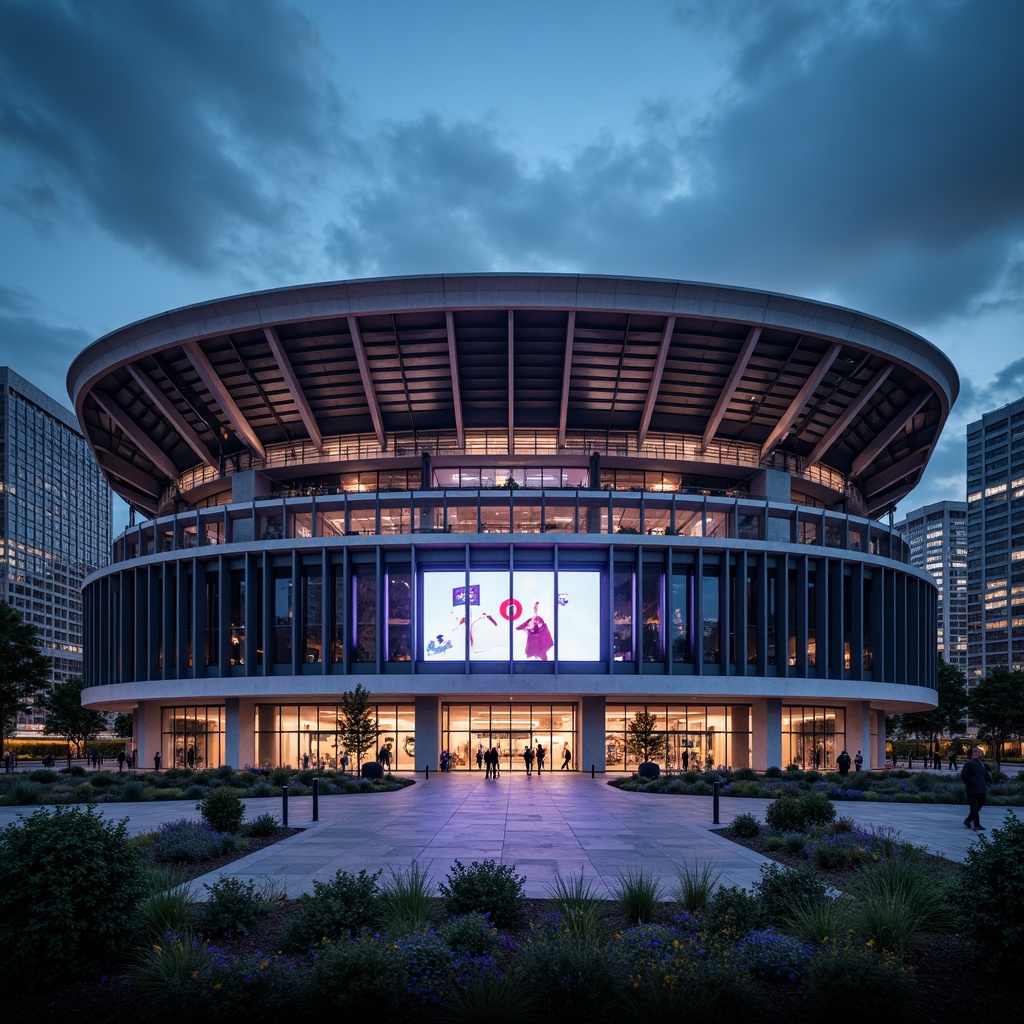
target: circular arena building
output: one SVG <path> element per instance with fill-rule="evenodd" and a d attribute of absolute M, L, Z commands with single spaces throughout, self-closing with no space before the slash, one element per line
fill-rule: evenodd
<path fill-rule="evenodd" d="M 85 582 L 85 704 L 133 714 L 140 763 L 246 766 L 337 764 L 343 753 L 340 694 L 365 686 L 395 770 L 433 768 L 446 750 L 454 770 L 477 770 L 477 751 L 495 747 L 506 770 L 523 770 L 526 747 L 545 749 L 545 770 L 632 771 L 640 754 L 629 730 L 640 710 L 652 714 L 659 761 L 667 768 L 833 766 L 841 749 L 861 750 L 871 767 L 885 761 L 885 715 L 935 706 L 937 593 L 929 575 L 912 567 L 889 513 L 920 479 L 960 385 L 954 367 L 933 345 L 891 323 L 819 302 L 732 287 L 620 277 L 498 274 L 408 277 L 310 285 L 237 296 L 164 313 L 110 334 L 87 348 L 72 364 L 68 386 L 82 427 L 110 484 L 133 508 L 132 525 L 115 541 L 112 562 Z"/>

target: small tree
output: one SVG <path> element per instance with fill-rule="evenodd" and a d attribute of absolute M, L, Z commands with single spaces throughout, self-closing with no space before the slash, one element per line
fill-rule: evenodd
<path fill-rule="evenodd" d="M 1006 666 L 999 666 L 992 669 L 970 692 L 968 704 L 971 717 L 978 726 L 980 733 L 991 740 L 997 766 L 1001 763 L 1002 746 L 1008 738 L 1024 730 L 1024 670 L 1017 669 L 1011 672 Z"/>
<path fill-rule="evenodd" d="M 660 759 L 665 753 L 667 742 L 664 732 L 658 729 L 657 716 L 645 710 L 637 712 L 627 727 L 627 736 L 625 742 L 627 752 L 635 757 L 640 762 Z"/>
<path fill-rule="evenodd" d="M 342 742 L 355 756 L 355 763 L 357 770 L 362 766 L 363 753 L 374 748 L 381 731 L 377 725 L 375 709 L 370 703 L 370 692 L 359 683 L 353 691 L 347 691 L 342 694 L 339 703 Z"/>
<path fill-rule="evenodd" d="M 50 661 L 40 653 L 36 628 L 25 622 L 20 612 L 0 599 L 0 761 L 4 756 L 6 737 L 14 728 L 17 713 L 29 710 L 33 701 L 47 685 L 51 676 Z"/>
<path fill-rule="evenodd" d="M 113 726 L 114 735 L 120 739 L 129 740 L 133 738 L 134 723 L 133 716 L 129 713 L 122 712 L 115 715 Z"/>
<path fill-rule="evenodd" d="M 71 745 L 75 746 L 75 756 L 82 756 L 82 746 L 86 745 L 102 731 L 106 724 L 105 716 L 99 711 L 83 707 L 81 701 L 84 684 L 80 677 L 72 677 L 64 682 L 55 684 L 51 691 L 42 698 L 41 703 L 47 713 L 44 731 L 45 735 L 55 735 L 64 738 L 68 744 L 68 765 L 71 765 Z"/>

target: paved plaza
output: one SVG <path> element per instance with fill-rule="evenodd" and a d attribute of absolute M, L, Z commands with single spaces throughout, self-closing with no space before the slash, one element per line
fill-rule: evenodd
<path fill-rule="evenodd" d="M 767 859 L 714 833 L 713 798 L 630 793 L 609 786 L 605 779 L 554 771 L 542 777 L 508 773 L 493 781 L 475 773 L 432 774 L 428 781 L 419 776 L 415 785 L 394 793 L 320 796 L 318 821 L 312 821 L 312 796 L 289 798 L 288 824 L 304 831 L 200 878 L 197 889 L 224 876 L 273 881 L 291 897 L 311 891 L 313 880 L 329 880 L 338 870 L 402 870 L 417 862 L 436 881 L 443 880 L 457 858 L 465 864 L 486 858 L 517 866 L 529 897 L 546 897 L 557 875 L 583 872 L 605 896 L 621 874 L 642 869 L 672 887 L 682 866 L 710 862 L 720 871 L 722 884 L 751 887 Z M 979 837 L 963 827 L 965 805 L 844 802 L 836 804 L 837 813 L 864 826 L 897 830 L 905 841 L 959 862 Z M 154 831 L 163 821 L 202 817 L 192 801 L 98 804 L 99 812 L 115 820 L 127 819 L 131 834 Z M 752 813 L 763 822 L 768 799 L 720 798 L 719 825 L 727 825 L 739 814 Z M 280 818 L 282 799 L 246 800 L 247 818 L 269 812 Z M 1001 824 L 1012 809 L 985 807 L 981 819 L 989 830 Z M 0 806 L 0 828 L 34 809 Z"/>

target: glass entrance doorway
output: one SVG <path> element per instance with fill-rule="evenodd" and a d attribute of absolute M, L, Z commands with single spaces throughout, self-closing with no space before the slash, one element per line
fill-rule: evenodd
<path fill-rule="evenodd" d="M 484 771 L 482 752 L 492 747 L 498 751 L 500 771 L 526 772 L 524 751 L 531 746 L 536 752 L 540 746 L 544 752 L 543 771 L 560 770 L 569 752 L 569 770 L 576 768 L 576 726 L 577 704 L 564 704 L 507 702 L 500 704 L 446 704 L 442 706 L 442 750 L 448 750 L 452 770 Z"/>

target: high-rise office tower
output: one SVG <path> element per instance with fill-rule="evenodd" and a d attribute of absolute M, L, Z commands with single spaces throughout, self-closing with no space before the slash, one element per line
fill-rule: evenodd
<path fill-rule="evenodd" d="M 968 426 L 967 450 L 968 530 L 968 684 L 982 678 L 995 666 L 1024 667 L 1024 398 L 984 415 L 982 419 Z"/>
<path fill-rule="evenodd" d="M 937 615 L 937 646 L 939 654 L 946 662 L 967 672 L 968 625 L 967 604 L 967 502 L 943 501 L 911 511 L 897 526 L 910 545 L 910 563 L 929 572 L 939 588 Z"/>
<path fill-rule="evenodd" d="M 52 683 L 82 674 L 82 582 L 88 574 L 108 561 L 111 536 L 111 492 L 73 414 L 6 366 L 0 366 L 0 551 L 4 567 L 0 579 L 0 597 L 17 609 L 38 631 L 42 653 L 52 661 Z M 18 729 L 40 730 L 44 717 L 39 710 L 19 716 Z"/>

